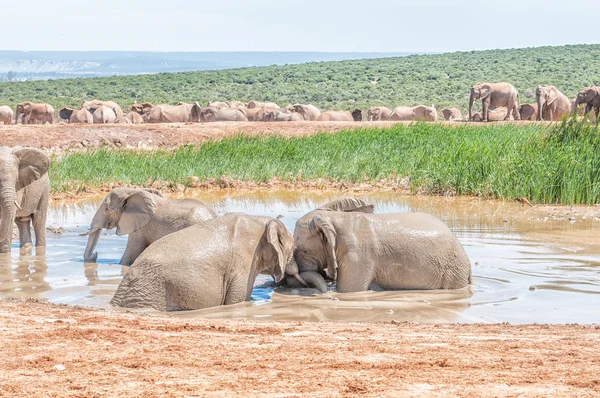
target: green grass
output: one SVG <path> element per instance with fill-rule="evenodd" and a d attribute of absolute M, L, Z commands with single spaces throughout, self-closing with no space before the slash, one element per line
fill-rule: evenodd
<path fill-rule="evenodd" d="M 51 176 L 53 192 L 86 186 L 93 188 L 109 182 L 148 186 L 155 182 L 185 185 L 191 175 L 203 180 L 223 178 L 260 182 L 276 177 L 283 180 L 327 178 L 355 183 L 367 180 L 374 183 L 382 179 L 409 177 L 412 189 L 434 194 L 449 192 L 460 194 L 510 199 L 519 196 L 525 196 L 537 203 L 592 204 L 600 202 L 600 136 L 597 127 L 576 122 L 566 122 L 559 126 L 523 125 L 475 125 L 453 126 L 421 123 L 374 129 L 361 129 L 334 134 L 321 134 L 300 138 L 264 137 L 237 137 L 195 146 L 185 146 L 175 150 L 143 151 L 105 149 L 70 154 L 52 161 Z"/>
<path fill-rule="evenodd" d="M 584 87 L 600 84 L 600 45 L 576 45 L 571 46 L 463 52 L 434 55 L 418 55 L 406 57 L 247 68 L 243 69 L 118 77 L 6 83 L 0 83 L 0 104 L 14 105 L 25 100 L 51 103 L 58 110 L 64 106 L 79 107 L 84 99 L 113 99 L 127 109 L 134 100 L 158 103 L 199 102 L 203 104 L 210 100 L 263 100 L 276 102 L 283 106 L 292 103 L 311 103 L 324 109 L 347 109 L 377 105 L 396 106 L 400 105 L 433 104 L 440 109 L 445 106 L 456 106 L 466 111 L 470 86 L 479 81 L 510 81 L 521 93 L 521 102 L 533 102 L 536 85 L 554 85 L 571 99 Z"/>

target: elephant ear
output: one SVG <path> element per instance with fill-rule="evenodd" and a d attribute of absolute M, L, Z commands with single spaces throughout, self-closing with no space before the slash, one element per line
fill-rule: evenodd
<path fill-rule="evenodd" d="M 41 150 L 30 148 L 26 148 L 24 149 L 19 149 L 13 150 L 13 154 L 19 161 L 18 181 L 16 188 L 17 191 L 39 179 L 48 172 L 50 161 L 47 155 L 45 155 Z"/>
<path fill-rule="evenodd" d="M 549 90 L 547 102 L 548 105 L 552 104 L 558 97 L 558 93 L 556 89 L 553 89 Z"/>
<path fill-rule="evenodd" d="M 336 211 L 348 212 L 352 212 L 373 213 L 375 207 L 359 199 L 350 197 L 346 197 L 328 203 L 318 208 L 317 210 Z"/>
<path fill-rule="evenodd" d="M 323 244 L 325 245 L 327 262 L 327 272 L 329 277 L 335 280 L 337 276 L 337 260 L 335 252 L 336 246 L 336 231 L 328 218 L 323 219 L 320 215 L 316 215 L 310 223 L 309 226 L 309 232 L 312 234 L 319 234 L 322 236 Z"/>
<path fill-rule="evenodd" d="M 266 242 L 268 247 L 275 253 L 276 263 L 274 267 L 274 272 L 273 274 L 275 282 L 279 282 L 284 278 L 287 260 L 284 253 L 284 242 L 283 235 L 285 227 L 281 223 L 276 220 L 272 220 L 268 222 L 265 233 Z"/>
<path fill-rule="evenodd" d="M 482 100 L 488 97 L 492 92 L 491 87 L 484 85 L 479 88 L 480 92 L 480 99 L 482 99 Z"/>
<path fill-rule="evenodd" d="M 121 215 L 117 224 L 117 228 L 116 235 L 120 236 L 132 233 L 147 225 L 153 216 L 156 210 L 156 204 L 150 192 L 141 190 L 127 197 L 123 203 Z"/>

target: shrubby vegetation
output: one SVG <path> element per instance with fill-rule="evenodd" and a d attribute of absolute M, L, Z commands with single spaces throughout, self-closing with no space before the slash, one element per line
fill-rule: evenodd
<path fill-rule="evenodd" d="M 201 181 L 226 179 L 258 182 L 276 178 L 287 181 L 323 178 L 358 183 L 366 180 L 374 184 L 383 179 L 409 177 L 412 189 L 434 194 L 449 193 L 509 199 L 524 196 L 537 203 L 592 204 L 600 202 L 600 137 L 597 126 L 572 122 L 552 126 L 533 124 L 518 126 L 510 124 L 486 125 L 448 125 L 421 123 L 373 129 L 367 128 L 333 134 L 325 133 L 303 138 L 265 137 L 238 137 L 170 150 L 148 151 L 108 150 L 74 153 L 53 160 L 50 173 L 53 191 L 98 187 L 109 182 L 148 186 L 155 182 L 187 185 L 193 175 Z"/>
<path fill-rule="evenodd" d="M 283 106 L 295 102 L 312 103 L 324 109 L 348 109 L 373 105 L 395 106 L 400 105 L 433 104 L 437 107 L 456 106 L 464 110 L 467 106 L 469 89 L 477 81 L 508 81 L 515 85 L 521 95 L 521 102 L 532 102 L 536 85 L 554 85 L 572 99 L 581 88 L 592 85 L 600 85 L 600 45 L 575 45 L 569 46 L 448 53 L 439 55 L 418 55 L 405 57 L 250 68 L 219 71 L 210 71 L 119 77 L 7 83 L 0 83 L 0 104 L 14 105 L 24 100 L 49 102 L 58 109 L 64 106 L 79 107 L 84 99 L 112 99 L 127 107 L 135 100 L 159 103 L 176 103 L 180 101 L 205 103 L 209 100 L 262 100 L 275 101 Z"/>

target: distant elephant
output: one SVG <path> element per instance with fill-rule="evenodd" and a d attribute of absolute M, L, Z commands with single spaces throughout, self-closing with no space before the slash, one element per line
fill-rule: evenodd
<path fill-rule="evenodd" d="M 396 290 L 461 289 L 471 284 L 471 265 L 468 257 L 459 241 L 442 221 L 432 215 L 421 213 L 372 214 L 373 206 L 354 198 L 343 198 L 329 203 L 305 215 L 297 221 L 294 233 L 294 255 L 301 278 L 323 291 L 326 284 L 319 273 L 325 270 L 330 278 L 337 281 L 337 292 L 356 292 L 370 290 Z"/>
<path fill-rule="evenodd" d="M 249 122 L 245 114 L 241 110 L 228 108 L 224 109 L 206 108 L 202 108 L 200 112 L 200 122 L 206 122 L 229 121 Z"/>
<path fill-rule="evenodd" d="M 239 101 L 229 101 L 227 102 L 226 102 L 230 108 L 237 109 L 246 109 L 247 107 L 248 106 L 244 103 Z"/>
<path fill-rule="evenodd" d="M 131 111 L 126 115 L 124 115 L 116 119 L 115 123 L 120 124 L 143 124 L 144 122 L 142 116 L 136 112 Z"/>
<path fill-rule="evenodd" d="M 231 106 L 226 102 L 208 102 L 207 105 L 207 107 L 218 109 L 224 109 L 231 108 Z"/>
<path fill-rule="evenodd" d="M 392 110 L 386 107 L 379 106 L 377 107 L 372 107 L 368 110 L 367 119 L 369 121 L 386 121 L 390 120 L 390 115 L 391 117 Z"/>
<path fill-rule="evenodd" d="M 304 121 L 302 115 L 296 112 L 287 113 L 282 111 L 277 110 L 273 110 L 265 113 L 265 121 L 269 122 L 288 121 Z"/>
<path fill-rule="evenodd" d="M 124 276 L 111 302 L 115 306 L 130 308 L 152 308 L 159 311 L 193 310 L 242 302 L 249 299 L 257 274 L 271 274 L 277 283 L 285 274 L 299 276 L 293 257 L 293 237 L 280 221 L 274 218 L 232 213 L 202 224 L 195 225 L 167 236 L 146 249 Z"/>
<path fill-rule="evenodd" d="M 31 148 L 18 148 L 0 147 L 0 253 L 9 253 L 12 239 L 13 223 L 16 223 L 18 227 L 21 247 L 32 242 L 30 227 L 32 223 L 36 239 L 36 247 L 46 246 L 46 220 L 50 189 L 48 173 L 50 162 L 49 158 L 41 151 Z"/>
<path fill-rule="evenodd" d="M 70 108 L 64 108 L 59 111 L 59 116 L 62 120 L 66 120 L 69 123 L 80 123 L 93 124 L 94 120 L 93 119 L 93 115 L 86 109 L 75 110 Z"/>
<path fill-rule="evenodd" d="M 245 112 L 246 116 L 249 114 L 254 115 L 252 120 L 255 121 L 266 121 L 266 115 L 270 112 L 276 111 L 283 112 L 280 108 L 265 108 L 259 107 L 261 108 L 256 108 L 246 109 Z"/>
<path fill-rule="evenodd" d="M 13 117 L 14 114 L 12 109 L 8 106 L 0 106 L 0 123 L 1 123 L 5 125 L 9 125 L 12 123 Z"/>
<path fill-rule="evenodd" d="M 179 105 L 155 105 L 148 102 L 140 104 L 132 104 L 131 111 L 136 112 L 142 116 L 144 123 L 175 123 L 198 122 L 200 121 L 200 107 L 198 103 L 191 104 L 183 103 Z"/>
<path fill-rule="evenodd" d="M 120 116 L 122 117 L 117 118 L 115 122 L 117 124 L 133 124 L 133 123 L 130 119 L 125 116 Z"/>
<path fill-rule="evenodd" d="M 352 115 L 354 121 L 362 121 L 363 117 L 362 114 L 362 110 L 357 108 L 351 112 L 351 116 Z"/>
<path fill-rule="evenodd" d="M 111 108 L 104 106 L 100 106 L 96 108 L 92 115 L 94 124 L 100 124 L 115 123 L 117 117 L 115 113 Z"/>
<path fill-rule="evenodd" d="M 437 112 L 435 108 L 422 105 L 410 107 L 404 106 L 397 107 L 393 110 L 390 116 L 390 120 L 395 121 L 415 121 L 420 120 L 437 122 Z"/>
<path fill-rule="evenodd" d="M 317 121 L 352 121 L 354 120 L 351 113 L 347 111 L 326 111 L 321 113 L 321 114 L 317 119 Z"/>
<path fill-rule="evenodd" d="M 216 213 L 203 202 L 195 199 L 172 199 L 166 198 L 158 191 L 149 189 L 115 188 L 108 194 L 100 205 L 91 222 L 90 230 L 82 235 L 88 235 L 87 245 L 84 254 L 84 261 L 94 263 L 97 259 L 96 247 L 103 229 L 112 229 L 116 227 L 118 236 L 129 235 L 125 251 L 120 261 L 120 265 L 131 265 L 144 249 L 162 237 L 187 227 L 217 217 Z"/>
<path fill-rule="evenodd" d="M 17 104 L 15 115 L 15 125 L 20 118 L 22 124 L 43 124 L 47 123 L 52 124 L 54 121 L 55 110 L 52 106 L 46 103 L 34 103 L 28 101 Z"/>
<path fill-rule="evenodd" d="M 258 108 L 267 108 L 280 109 L 279 105 L 276 104 L 271 102 L 263 102 L 251 101 L 246 105 L 247 109 Z"/>
<path fill-rule="evenodd" d="M 316 121 L 321 114 L 321 112 L 318 108 L 313 105 L 309 104 L 296 104 L 292 106 L 294 111 L 301 114 L 306 121 Z"/>
<path fill-rule="evenodd" d="M 538 120 L 538 105 L 534 103 L 535 104 L 524 104 L 520 105 L 519 110 L 519 112 L 521 120 L 526 120 L 533 121 Z"/>
<path fill-rule="evenodd" d="M 537 121 L 546 120 L 543 116 L 547 116 L 547 120 L 555 121 L 561 120 L 565 117 L 570 114 L 571 109 L 571 101 L 554 86 L 538 86 L 536 89 L 536 101 L 538 108 L 542 110 L 542 112 L 538 112 L 538 116 Z"/>
<path fill-rule="evenodd" d="M 111 109 L 115 114 L 117 118 L 123 116 L 123 112 L 121 107 L 113 101 L 107 101 L 93 100 L 91 101 L 84 101 L 82 104 L 82 109 L 87 109 L 93 114 L 95 110 L 101 106 L 105 106 Z"/>
<path fill-rule="evenodd" d="M 455 120 L 461 120 L 462 118 L 462 114 L 460 110 L 456 108 L 445 108 L 440 111 L 443 118 L 448 121 Z"/>
<path fill-rule="evenodd" d="M 573 104 L 572 112 L 574 112 L 578 108 L 580 104 L 586 104 L 584 112 L 584 116 L 588 114 L 593 108 L 595 115 L 595 119 L 597 123 L 600 110 L 600 87 L 594 86 L 583 89 L 579 92 Z"/>
<path fill-rule="evenodd" d="M 512 84 L 508 83 L 476 83 L 471 89 L 469 104 L 469 120 L 472 120 L 472 105 L 475 100 L 481 99 L 482 103 L 482 111 L 483 121 L 490 121 L 489 116 L 489 110 L 503 106 L 509 109 L 504 120 L 509 120 L 511 113 L 515 120 L 519 120 L 520 116 L 518 110 L 518 100 L 519 96 L 518 92 Z"/>

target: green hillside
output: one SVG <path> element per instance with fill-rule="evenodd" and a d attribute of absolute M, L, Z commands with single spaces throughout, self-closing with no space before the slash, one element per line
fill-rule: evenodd
<path fill-rule="evenodd" d="M 433 104 L 438 108 L 451 105 L 466 109 L 469 87 L 479 81 L 507 81 L 513 83 L 521 94 L 521 102 L 532 102 L 533 93 L 537 84 L 554 85 L 571 98 L 583 87 L 600 84 L 600 45 L 574 45 L 570 46 L 464 52 L 352 61 L 311 63 L 307 64 L 248 68 L 231 70 L 100 78 L 8 83 L 0 83 L 0 104 L 13 105 L 24 100 L 49 102 L 57 108 L 64 106 L 78 107 L 83 99 L 112 99 L 128 107 L 134 100 L 167 103 L 217 100 L 269 100 L 284 105 L 297 102 L 312 103 L 324 109 L 349 109 L 355 107 L 364 108 L 371 105 L 396 105 Z"/>

